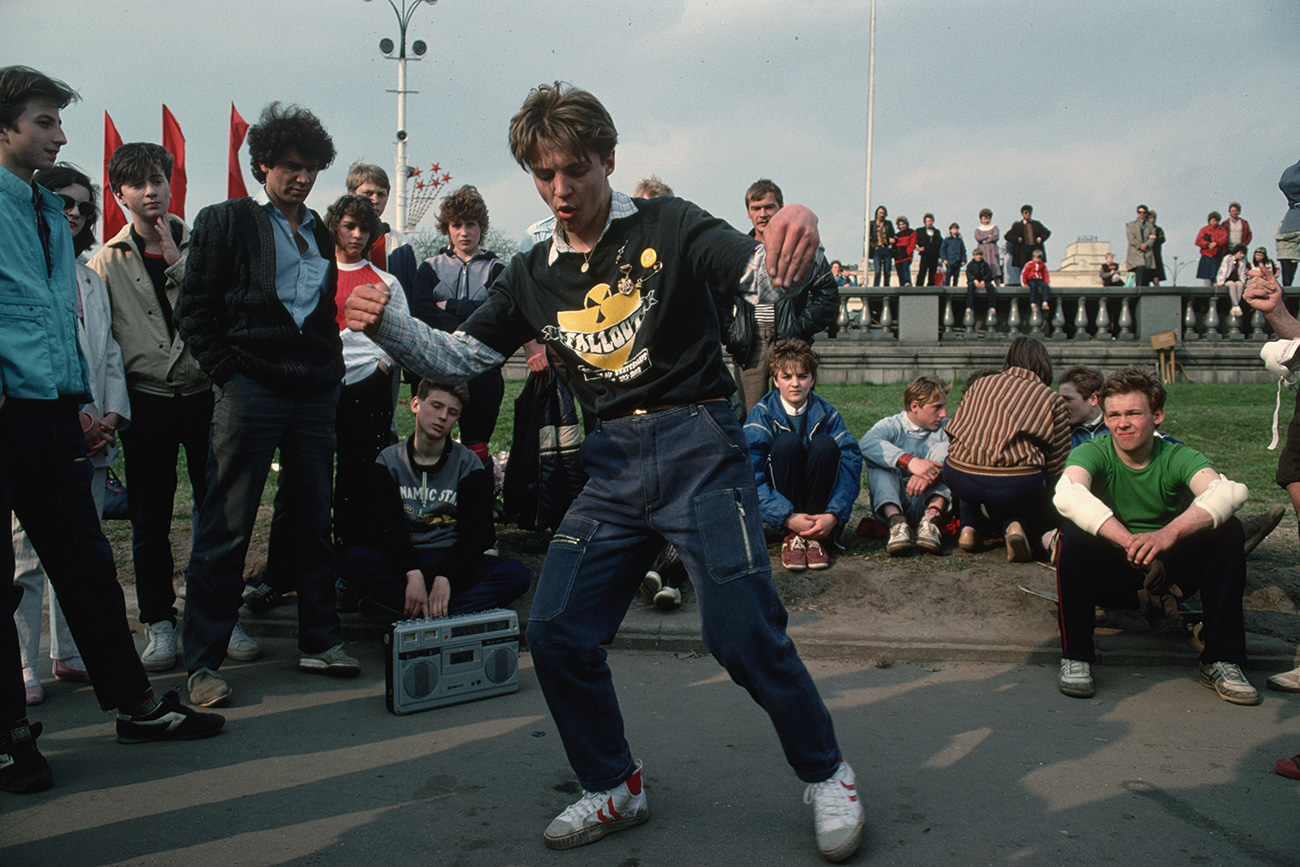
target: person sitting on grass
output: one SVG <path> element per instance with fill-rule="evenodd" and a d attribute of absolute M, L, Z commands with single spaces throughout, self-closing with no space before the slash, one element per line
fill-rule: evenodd
<path fill-rule="evenodd" d="M 1064 519 L 1058 564 L 1062 656 L 1058 686 L 1061 692 L 1072 697 L 1091 697 L 1095 690 L 1093 677 L 1095 608 L 1162 608 L 1177 615 L 1177 601 L 1199 590 L 1204 610 L 1204 650 L 1200 655 L 1199 680 L 1226 701 L 1244 705 L 1259 704 L 1259 695 L 1239 668 L 1246 661 L 1243 595 L 1245 576 L 1244 533 L 1235 514 L 1249 496 L 1245 486 L 1219 475 L 1200 451 L 1156 437 L 1155 428 L 1164 418 L 1165 388 L 1154 371 L 1125 366 L 1109 376 L 1098 393 L 1111 435 L 1087 441 L 1071 453 L 1052 500 Z"/>
<path fill-rule="evenodd" d="M 415 431 L 407 441 L 383 449 L 375 463 L 370 488 L 357 515 L 356 544 L 343 550 L 340 559 L 340 590 L 353 592 L 384 610 L 392 618 L 438 617 L 507 606 L 526 592 L 532 580 L 526 565 L 518 561 L 483 553 L 495 545 L 492 473 L 469 448 L 449 438 L 470 398 L 466 384 L 451 385 L 423 379 L 409 407 L 416 418 Z"/>
<path fill-rule="evenodd" d="M 951 493 L 941 479 L 942 467 L 948 451 L 948 439 L 943 429 L 947 416 L 946 407 L 948 386 L 935 376 L 919 376 L 910 381 L 903 392 L 905 411 L 878 421 L 860 440 L 860 447 L 866 466 L 867 481 L 874 512 L 889 525 L 889 539 L 885 548 L 892 557 L 911 552 L 914 545 L 936 555 L 942 550 L 938 520 L 951 503 Z"/>
<path fill-rule="evenodd" d="M 769 372 L 777 388 L 767 393 L 749 414 L 744 430 L 748 442 L 763 519 L 769 525 L 786 531 L 781 554 L 782 566 L 791 571 L 826 569 L 830 564 L 823 542 L 838 539 L 860 490 L 862 456 L 856 441 L 849 433 L 837 409 L 814 393 L 818 357 L 803 340 L 777 340 L 769 357 Z"/>
<path fill-rule="evenodd" d="M 958 499 L 961 520 L 960 547 L 969 553 L 981 549 L 983 539 L 1004 535 L 1009 561 L 1022 562 L 1032 558 L 1027 525 L 1037 525 L 1045 512 L 1047 496 L 1064 467 L 1070 448 L 1069 416 L 1064 400 L 1051 390 L 1052 366 L 1043 343 L 1024 336 L 1015 339 L 1008 349 L 1001 372 L 985 376 L 967 386 L 957 410 L 945 430 L 950 442 L 942 477 Z"/>

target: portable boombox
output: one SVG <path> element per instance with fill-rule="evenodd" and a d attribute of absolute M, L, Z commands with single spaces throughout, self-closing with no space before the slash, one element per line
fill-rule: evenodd
<path fill-rule="evenodd" d="M 400 715 L 514 692 L 518 690 L 519 627 L 517 613 L 507 609 L 493 609 L 448 617 L 407 620 L 394 623 L 391 632 L 384 635 L 387 708 Z"/>

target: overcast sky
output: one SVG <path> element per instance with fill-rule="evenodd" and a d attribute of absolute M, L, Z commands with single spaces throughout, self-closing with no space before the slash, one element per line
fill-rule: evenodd
<path fill-rule="evenodd" d="M 1139 200 L 1157 210 L 1168 235 L 1166 265 L 1195 258 L 1194 236 L 1209 211 L 1239 200 L 1259 243 L 1269 247 L 1286 205 L 1275 184 L 1284 168 L 1300 159 L 1295 116 L 1300 6 L 1295 0 L 1162 3 L 1111 0 L 1036 2 L 879 0 L 877 21 L 875 113 L 871 200 L 918 223 L 926 210 L 944 227 L 956 220 L 969 240 L 979 207 L 990 206 L 1004 231 L 1027 201 L 1054 235 L 1046 247 L 1053 267 L 1076 238 L 1093 234 L 1124 256 L 1124 227 Z M 487 199 L 492 224 L 514 235 L 548 211 L 506 149 L 507 124 L 532 85 L 560 78 L 593 91 L 608 107 L 620 131 L 614 187 L 630 191 L 640 177 L 656 172 L 680 194 L 747 230 L 742 191 L 763 175 L 817 212 L 829 256 L 855 262 L 863 256 L 870 0 L 442 0 L 417 10 L 409 34 L 431 46 L 424 60 L 409 65 L 409 163 L 424 168 L 436 161 L 459 183 L 475 183 Z M 271 100 L 295 101 L 317 112 L 335 139 L 339 158 L 320 178 L 309 204 L 321 211 L 342 191 L 347 164 L 360 157 L 393 170 L 397 64 L 379 55 L 378 39 L 397 36 L 396 16 L 385 0 L 184 0 L 0 0 L 5 62 L 29 64 L 71 83 L 84 99 L 65 110 L 66 158 L 100 177 L 103 110 L 108 110 L 125 140 L 160 140 L 160 102 L 174 111 L 187 137 L 188 215 L 224 196 L 229 102 L 251 122 Z"/>

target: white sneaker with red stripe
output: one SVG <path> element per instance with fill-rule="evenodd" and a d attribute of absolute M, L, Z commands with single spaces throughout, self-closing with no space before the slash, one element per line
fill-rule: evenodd
<path fill-rule="evenodd" d="M 642 783 L 642 764 L 638 759 L 634 773 L 615 788 L 605 791 L 584 793 L 582 798 L 570 806 L 550 823 L 544 834 L 545 846 L 554 849 L 570 849 L 593 842 L 612 832 L 634 827 L 647 821 L 650 816 L 645 792 Z"/>
<path fill-rule="evenodd" d="M 856 789 L 854 772 L 847 762 L 841 761 L 834 775 L 826 781 L 808 785 L 805 791 L 804 802 L 813 805 L 816 843 L 820 853 L 829 861 L 838 862 L 849 858 L 859 847 L 865 824 L 863 809 Z"/>

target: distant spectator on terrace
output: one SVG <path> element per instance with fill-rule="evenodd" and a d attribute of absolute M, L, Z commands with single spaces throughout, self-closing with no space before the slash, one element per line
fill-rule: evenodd
<path fill-rule="evenodd" d="M 1266 248 L 1262 246 L 1255 249 L 1251 262 L 1251 266 L 1252 270 L 1261 269 L 1267 269 L 1272 272 L 1276 279 L 1279 272 L 1278 266 L 1268 257 Z"/>
<path fill-rule="evenodd" d="M 1210 286 L 1215 282 L 1228 240 L 1227 229 L 1220 224 L 1221 216 L 1218 211 L 1211 211 L 1207 218 L 1207 225 L 1198 232 L 1196 244 L 1200 249 L 1201 257 L 1198 266 L 1196 277 L 1204 281 L 1205 286 Z"/>
<path fill-rule="evenodd" d="M 1157 213 L 1153 210 L 1148 211 L 1148 221 L 1152 227 L 1152 238 L 1151 243 L 1155 266 L 1150 276 L 1150 285 L 1157 286 L 1166 279 L 1166 273 L 1163 263 L 1162 249 L 1166 239 L 1164 231 L 1157 223 Z"/>
<path fill-rule="evenodd" d="M 1000 239 L 1000 233 L 998 227 L 992 223 L 993 212 L 987 207 L 978 212 L 980 225 L 974 231 L 973 236 L 974 242 L 983 253 L 983 259 L 990 269 L 992 281 L 996 284 L 1002 281 L 1003 275 L 998 250 L 998 243 Z"/>
<path fill-rule="evenodd" d="M 940 248 L 940 263 L 945 272 L 944 286 L 957 286 L 959 273 L 967 260 L 966 246 L 960 232 L 959 225 L 955 222 L 949 225 L 949 235 L 943 241 Z"/>
<path fill-rule="evenodd" d="M 1225 288 L 1232 304 L 1231 311 L 1232 315 L 1240 316 L 1242 312 L 1240 305 L 1247 278 L 1247 272 L 1249 268 L 1246 258 L 1248 250 L 1244 244 L 1236 244 L 1231 249 L 1230 255 L 1223 259 L 1214 282 L 1214 286 Z"/>
<path fill-rule="evenodd" d="M 924 226 L 916 232 L 916 250 L 919 261 L 916 283 L 917 286 L 935 286 L 940 256 L 940 248 L 943 242 L 943 236 L 934 226 L 934 215 L 926 212 L 923 219 Z"/>
<path fill-rule="evenodd" d="M 837 289 L 846 287 L 851 285 L 851 281 L 842 271 L 842 263 L 838 260 L 831 261 L 831 272 L 836 284 Z"/>
<path fill-rule="evenodd" d="M 1031 306 L 1031 310 L 1035 311 L 1042 310 L 1044 314 L 1050 309 L 1051 300 L 1050 281 L 1050 275 L 1041 250 L 1035 250 L 1032 259 L 1024 266 L 1021 276 L 1022 283 L 1028 287 Z"/>
<path fill-rule="evenodd" d="M 899 216 L 897 220 L 897 232 L 894 245 L 894 264 L 899 280 L 899 286 L 911 286 L 912 282 L 910 274 L 916 242 L 916 233 L 911 229 L 908 219 L 904 216 Z"/>
<path fill-rule="evenodd" d="M 996 288 L 996 282 L 991 275 L 991 268 L 984 260 L 984 250 L 982 246 L 975 248 L 972 254 L 972 258 L 966 269 L 968 291 L 966 297 L 967 308 L 974 309 L 976 291 L 987 293 L 988 304 L 991 310 L 996 304 L 997 297 Z"/>
<path fill-rule="evenodd" d="M 1241 207 L 1239 203 L 1233 201 L 1228 208 L 1229 215 L 1227 220 L 1222 223 L 1228 234 L 1228 247 L 1237 244 L 1249 245 L 1253 237 L 1249 223 L 1240 217 Z"/>
<path fill-rule="evenodd" d="M 1005 239 L 1008 244 L 1012 268 L 1020 270 L 1031 261 L 1035 251 L 1042 251 L 1045 259 L 1044 243 L 1052 233 L 1040 222 L 1033 219 L 1033 205 L 1026 204 L 1021 207 L 1022 219 L 1006 231 Z"/>
<path fill-rule="evenodd" d="M 876 210 L 869 237 L 869 256 L 872 260 L 874 268 L 873 286 L 881 286 L 883 277 L 883 285 L 889 287 L 891 279 L 890 273 L 893 266 L 893 248 L 895 240 L 895 232 L 887 217 L 887 209 L 880 205 Z"/>
<path fill-rule="evenodd" d="M 1105 261 L 1100 267 L 1101 286 L 1123 286 L 1125 282 L 1124 278 L 1119 275 L 1119 266 L 1114 260 L 1114 253 L 1108 252 L 1105 257 Z"/>
<path fill-rule="evenodd" d="M 967 387 L 954 418 L 948 423 L 949 453 L 941 476 L 958 499 L 961 522 L 959 546 L 967 552 L 980 549 L 984 537 L 1005 536 L 1008 560 L 1015 562 L 1030 560 L 1029 532 L 1045 529 L 1041 521 L 1030 520 L 1049 513 L 1046 499 L 1064 468 L 1070 449 L 1070 415 L 1064 399 L 1050 388 L 1053 370 L 1044 345 L 1030 337 L 1018 337 L 1009 347 L 1001 373 L 985 376 Z"/>
<path fill-rule="evenodd" d="M 1127 254 L 1125 264 L 1126 269 L 1134 274 L 1136 287 L 1149 286 L 1150 276 L 1155 264 L 1153 246 L 1154 225 L 1148 221 L 1148 209 L 1146 205 L 1138 204 L 1135 219 L 1126 225 Z"/>

